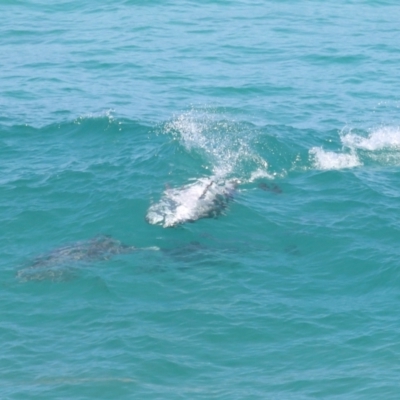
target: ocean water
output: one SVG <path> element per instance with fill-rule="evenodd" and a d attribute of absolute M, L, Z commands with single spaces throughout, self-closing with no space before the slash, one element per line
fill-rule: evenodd
<path fill-rule="evenodd" d="M 0 399 L 398 399 L 400 395 L 400 314 L 400 219 L 400 124 L 399 120 L 400 6 L 394 0 L 286 1 L 210 0 L 201 3 L 187 0 L 123 0 L 91 2 L 63 1 L 57 2 L 0 0 L 0 276 Z"/>

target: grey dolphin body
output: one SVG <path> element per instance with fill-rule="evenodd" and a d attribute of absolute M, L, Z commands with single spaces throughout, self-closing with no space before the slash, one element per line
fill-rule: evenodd
<path fill-rule="evenodd" d="M 71 268 L 87 263 L 109 259 L 115 255 L 130 253 L 138 249 L 136 247 L 123 244 L 119 241 L 109 236 L 100 235 L 85 241 L 81 241 L 60 247 L 50 252 L 35 258 L 27 267 L 22 269 L 17 272 L 17 278 L 24 280 L 60 280 L 65 278 L 70 274 Z"/>
<path fill-rule="evenodd" d="M 192 183 L 176 188 L 169 188 L 165 190 L 159 202 L 152 204 L 147 211 L 146 220 L 151 224 L 157 224 L 161 225 L 165 228 L 172 227 L 188 222 L 193 222 L 201 218 L 214 217 L 218 216 L 226 209 L 228 204 L 232 199 L 236 188 L 239 182 L 236 180 L 220 180 L 215 177 L 197 179 Z"/>

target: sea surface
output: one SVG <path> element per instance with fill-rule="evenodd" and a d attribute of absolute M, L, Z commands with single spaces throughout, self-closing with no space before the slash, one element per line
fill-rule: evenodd
<path fill-rule="evenodd" d="M 0 0 L 0 399 L 294 399 L 400 399 L 400 93 L 400 4 L 394 0 L 285 1 L 259 0 L 142 0 L 88 1 Z M 153 210 L 174 217 L 170 226 L 148 216 Z"/>

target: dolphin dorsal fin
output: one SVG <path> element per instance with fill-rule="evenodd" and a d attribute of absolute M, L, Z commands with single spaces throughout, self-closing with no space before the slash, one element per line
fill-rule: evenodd
<path fill-rule="evenodd" d="M 203 192 L 199 197 L 199 199 L 204 199 L 205 196 L 210 187 L 213 185 L 214 181 L 211 181 L 206 187 Z"/>

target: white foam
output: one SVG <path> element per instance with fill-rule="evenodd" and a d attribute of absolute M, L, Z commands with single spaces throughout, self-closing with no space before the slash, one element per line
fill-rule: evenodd
<path fill-rule="evenodd" d="M 400 162 L 400 127 L 395 127 L 383 126 L 376 129 L 372 130 L 366 135 L 355 133 L 351 130 L 343 130 L 340 134 L 340 138 L 342 145 L 342 151 L 335 152 L 327 151 L 320 147 L 314 147 L 309 150 L 310 158 L 315 168 L 324 170 L 350 168 L 356 167 L 361 165 L 368 160 L 382 164 L 394 164 L 398 165 Z"/>
<path fill-rule="evenodd" d="M 110 121 L 108 122 L 113 122 L 114 120 L 114 115 L 113 115 L 115 111 L 114 109 L 109 109 L 98 112 L 84 114 L 78 117 L 73 123 L 78 124 L 78 125 L 82 123 L 82 121 L 93 119 L 102 118 L 106 118 Z"/>
<path fill-rule="evenodd" d="M 157 246 L 152 246 L 148 247 L 140 248 L 140 250 L 156 251 L 160 251 L 160 248 Z"/>
<path fill-rule="evenodd" d="M 246 138 L 246 133 L 243 126 L 232 121 L 221 120 L 221 116 L 216 115 L 211 112 L 204 112 L 192 110 L 177 117 L 172 121 L 165 125 L 165 132 L 170 133 L 189 151 L 195 150 L 202 154 L 210 164 L 214 175 L 221 179 L 230 176 L 240 176 L 240 179 L 245 179 L 244 175 L 248 173 L 243 171 L 254 170 L 260 168 L 267 170 L 269 163 L 251 149 Z"/>
<path fill-rule="evenodd" d="M 347 168 L 352 168 L 361 165 L 361 163 L 358 157 L 355 153 L 338 153 L 327 151 L 320 147 L 313 147 L 309 152 L 311 158 L 316 169 L 327 170 L 335 170 Z"/>
<path fill-rule="evenodd" d="M 257 169 L 257 170 L 252 172 L 250 177 L 249 182 L 253 182 L 256 180 L 264 178 L 269 179 L 271 180 L 275 178 L 275 174 L 271 174 L 269 173 L 264 169 Z"/>
<path fill-rule="evenodd" d="M 341 140 L 343 145 L 351 149 L 361 149 L 371 151 L 381 150 L 385 149 L 400 150 L 400 127 L 382 127 L 372 131 L 367 137 L 366 137 L 350 132 L 346 134 L 341 134 Z"/>

